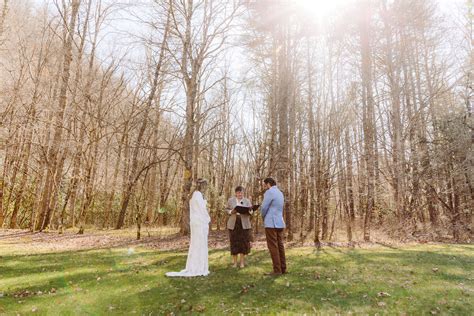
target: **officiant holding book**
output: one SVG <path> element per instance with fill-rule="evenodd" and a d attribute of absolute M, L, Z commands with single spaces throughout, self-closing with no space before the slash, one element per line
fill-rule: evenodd
<path fill-rule="evenodd" d="M 233 266 L 237 268 L 237 262 L 238 256 L 240 253 L 240 268 L 245 268 L 245 255 L 250 254 L 250 237 L 251 223 L 250 218 L 253 212 L 253 209 L 250 200 L 244 197 L 244 193 L 245 189 L 241 186 L 235 187 L 235 196 L 229 199 L 225 210 L 229 215 L 227 223 L 227 227 L 229 231 L 230 245 L 230 249 L 233 261 Z"/>

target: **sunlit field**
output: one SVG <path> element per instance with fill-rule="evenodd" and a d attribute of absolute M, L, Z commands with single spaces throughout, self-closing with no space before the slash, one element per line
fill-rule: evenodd
<path fill-rule="evenodd" d="M 143 248 L 116 248 L 96 250 L 68 251 L 38 254 L 32 249 L 26 249 L 19 253 L 12 249 L 16 246 L 0 240 L 0 313 L 8 315 L 38 314 L 43 315 L 85 314 L 131 314 L 148 315 L 204 313 L 209 315 L 224 314 L 346 314 L 436 314 L 469 315 L 473 309 L 474 273 L 474 247 L 470 245 L 428 245 L 391 248 L 382 246 L 354 249 L 325 247 L 320 250 L 308 247 L 288 249 L 289 274 L 279 277 L 270 277 L 262 275 L 272 266 L 266 250 L 256 250 L 249 256 L 248 267 L 241 269 L 231 268 L 229 253 L 225 250 L 214 250 L 210 252 L 210 276 L 185 279 L 171 279 L 164 276 L 165 272 L 179 270 L 185 265 L 186 253 L 181 251 L 160 251 Z"/>

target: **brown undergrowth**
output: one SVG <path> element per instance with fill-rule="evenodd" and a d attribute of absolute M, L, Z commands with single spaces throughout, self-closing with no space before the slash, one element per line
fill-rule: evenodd
<path fill-rule="evenodd" d="M 43 253 L 97 249 L 127 247 L 141 247 L 165 251 L 170 250 L 186 250 L 190 239 L 186 236 L 180 236 L 177 229 L 150 228 L 144 231 L 141 240 L 136 240 L 134 229 L 114 230 L 91 230 L 82 235 L 71 230 L 61 234 L 55 231 L 37 232 L 32 232 L 25 230 L 0 230 L 0 256 L 3 249 L 20 253 Z M 380 246 L 389 247 L 397 247 L 408 244 L 427 243 L 439 243 L 422 236 L 418 239 L 414 237 L 404 240 L 389 238 L 384 232 L 374 231 L 371 242 L 364 242 L 356 233 L 354 241 L 350 242 L 345 241 L 343 232 L 334 233 L 332 240 L 321 242 L 320 247 L 346 247 L 367 248 Z M 209 235 L 209 249 L 226 249 L 229 245 L 227 231 L 211 231 Z M 293 240 L 285 242 L 288 247 L 314 246 L 314 239 L 311 234 L 304 236 L 295 233 Z M 261 230 L 258 234 L 253 234 L 252 249 L 266 249 L 265 233 Z"/>

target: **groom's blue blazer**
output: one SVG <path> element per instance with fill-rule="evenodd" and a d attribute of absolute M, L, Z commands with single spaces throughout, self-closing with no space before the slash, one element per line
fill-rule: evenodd
<path fill-rule="evenodd" d="M 264 197 L 260 211 L 262 216 L 264 220 L 264 228 L 286 228 L 283 216 L 284 198 L 283 194 L 276 185 L 270 188 L 264 193 Z"/>

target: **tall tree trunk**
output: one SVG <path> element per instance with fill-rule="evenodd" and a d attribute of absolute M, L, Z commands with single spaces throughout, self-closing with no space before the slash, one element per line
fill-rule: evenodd
<path fill-rule="evenodd" d="M 361 67 L 362 79 L 362 93 L 363 115 L 364 143 L 364 155 L 366 167 L 367 201 L 364 217 L 364 241 L 370 241 L 371 220 L 374 209 L 375 199 L 375 155 L 374 151 L 375 127 L 373 120 L 374 109 L 372 89 L 372 68 L 370 40 L 370 22 L 371 18 L 369 13 L 370 7 L 370 1 L 364 0 L 362 7 L 360 26 Z"/>
<path fill-rule="evenodd" d="M 183 144 L 183 152 L 182 154 L 184 167 L 181 197 L 181 205 L 182 211 L 180 227 L 180 233 L 183 235 L 188 235 L 190 231 L 190 215 L 189 202 L 193 180 L 193 170 L 195 135 L 196 106 L 198 91 L 198 77 L 196 60 L 193 59 L 192 52 L 190 48 L 192 44 L 191 30 L 192 26 L 192 21 L 194 10 L 194 5 L 193 0 L 187 0 L 187 9 L 185 19 L 185 33 L 183 41 L 182 56 L 181 64 L 186 93 L 186 127 Z M 193 69 L 191 74 L 187 73 L 190 65 Z"/>
<path fill-rule="evenodd" d="M 349 129 L 346 129 L 345 134 L 345 159 L 347 171 L 346 178 L 347 191 L 348 199 L 348 204 L 350 216 L 351 225 L 353 225 L 355 218 L 355 206 L 353 186 L 353 169 L 352 153 L 349 133 Z"/>
<path fill-rule="evenodd" d="M 316 205 L 315 186 L 315 181 L 317 164 L 316 159 L 316 145 L 315 127 L 313 107 L 313 85 L 312 78 L 313 80 L 312 63 L 310 49 L 309 38 L 307 44 L 307 57 L 306 64 L 308 72 L 307 74 L 308 86 L 308 92 L 306 114 L 308 118 L 309 142 L 310 151 L 309 152 L 309 179 L 307 184 L 309 192 L 309 223 L 308 230 L 309 232 L 314 230 L 315 220 Z"/>
<path fill-rule="evenodd" d="M 59 179 L 62 173 L 59 167 L 61 166 L 61 153 L 60 148 L 62 141 L 63 126 L 65 111 L 67 104 L 67 93 L 70 76 L 71 75 L 70 68 L 73 59 L 72 50 L 72 46 L 74 39 L 74 33 L 76 25 L 76 20 L 78 13 L 81 0 L 72 0 L 71 11 L 69 24 L 64 26 L 68 30 L 63 47 L 63 65 L 60 89 L 58 103 L 58 110 L 55 121 L 55 130 L 51 146 L 48 155 L 48 171 L 46 176 L 45 187 L 42 194 L 41 211 L 39 220 L 36 227 L 37 230 L 44 230 L 49 224 L 50 217 L 52 210 L 52 199 L 57 192 L 58 183 L 54 181 Z"/>
<path fill-rule="evenodd" d="M 291 211 L 291 207 L 289 197 L 290 193 L 289 186 L 289 161 L 288 157 L 289 145 L 289 133 L 288 126 L 290 94 L 289 89 L 291 77 L 289 66 L 288 45 L 288 31 L 285 24 L 281 28 L 279 36 L 280 46 L 278 57 L 279 73 L 278 92 L 279 90 L 278 107 L 278 148 L 277 175 L 279 186 L 285 197 L 284 210 L 288 232 L 292 230 Z"/>
<path fill-rule="evenodd" d="M 404 174 L 403 169 L 402 134 L 400 96 L 401 90 L 399 84 L 399 68 L 397 62 L 396 56 L 393 51 L 392 42 L 393 31 L 392 28 L 392 21 L 388 19 L 390 17 L 386 1 L 383 1 L 384 31 L 386 42 L 385 52 L 386 74 L 388 78 L 391 101 L 391 121 L 392 133 L 392 161 L 393 165 L 392 180 L 394 191 L 395 208 L 397 216 L 401 219 L 406 215 L 404 208 L 404 200 L 403 195 L 405 191 L 402 178 Z"/>
<path fill-rule="evenodd" d="M 4 173 L 0 173 L 0 229 L 3 225 L 5 217 L 3 204 L 4 196 L 4 188 L 5 184 L 4 179 Z M 8 10 L 8 4 L 9 0 L 4 0 L 3 2 L 2 13 L 0 17 L 0 40 L 3 35 L 4 31 L 4 26 L 5 20 Z M 1 40 L 0 44 L 2 44 Z"/>
<path fill-rule="evenodd" d="M 188 235 L 190 231 L 189 225 L 190 217 L 189 201 L 193 179 L 192 180 L 193 170 L 194 137 L 195 125 L 194 117 L 195 117 L 194 111 L 196 95 L 196 86 L 191 82 L 188 83 L 186 110 L 186 130 L 183 145 L 184 170 L 183 177 L 183 181 L 181 201 L 182 213 L 181 220 L 180 233 L 183 235 Z"/>
<path fill-rule="evenodd" d="M 132 157 L 131 167 L 123 195 L 118 220 L 115 228 L 120 229 L 124 225 L 126 213 L 130 199 L 134 191 L 135 185 L 138 180 L 137 175 L 138 169 L 140 148 L 148 123 L 149 117 L 149 113 L 157 95 L 160 92 L 159 89 L 162 73 L 162 68 L 164 64 L 165 53 L 167 45 L 169 31 L 171 18 L 171 8 L 168 9 L 166 21 L 163 38 L 161 44 L 159 58 L 156 64 L 150 91 L 146 103 L 141 125 L 134 145 L 134 149 L 132 153 Z"/>

